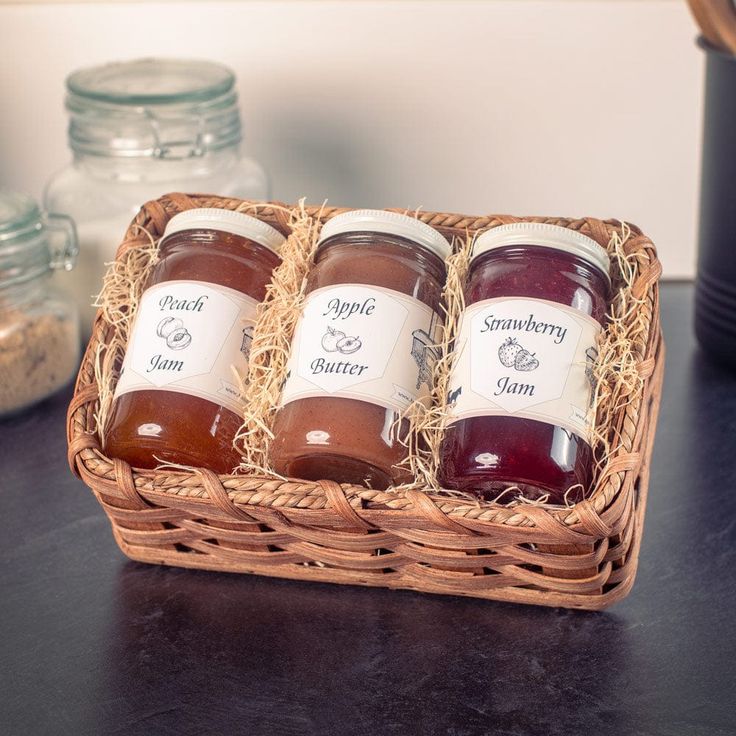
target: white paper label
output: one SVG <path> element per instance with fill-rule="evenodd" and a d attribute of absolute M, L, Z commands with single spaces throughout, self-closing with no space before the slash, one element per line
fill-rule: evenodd
<path fill-rule="evenodd" d="M 597 356 L 596 342 L 601 326 L 597 321 L 576 309 L 546 300 L 525 298 L 493 298 L 472 305 L 464 311 L 455 345 L 455 358 L 449 392 L 451 421 L 490 415 L 509 415 L 536 420 L 562 427 L 590 442 L 592 425 L 592 366 Z"/>
<path fill-rule="evenodd" d="M 237 376 L 245 377 L 247 370 L 247 357 L 252 339 L 257 302 L 235 290 L 215 284 L 183 280 L 164 282 L 151 287 L 142 295 L 114 397 L 138 390 L 163 390 L 183 393 L 206 399 L 240 414 L 242 410 L 242 399 Z"/>
<path fill-rule="evenodd" d="M 439 356 L 438 345 L 442 325 L 439 315 L 421 301 L 395 291 L 378 287 L 354 284 L 342 284 L 316 290 L 307 296 L 302 314 L 296 328 L 282 396 L 282 405 L 303 398 L 332 396 L 362 400 L 401 412 L 416 399 L 428 403 L 432 379 L 432 369 Z"/>

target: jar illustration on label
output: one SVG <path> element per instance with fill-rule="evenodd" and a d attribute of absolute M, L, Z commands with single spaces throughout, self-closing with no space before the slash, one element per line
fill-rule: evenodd
<path fill-rule="evenodd" d="M 163 461 L 205 467 L 220 473 L 230 472 L 241 460 L 232 443 L 242 422 L 241 382 L 247 376 L 247 358 L 252 340 L 258 303 L 263 299 L 272 271 L 280 262 L 276 251 L 285 238 L 267 224 L 242 213 L 217 209 L 195 209 L 178 214 L 169 221 L 159 247 L 159 258 L 140 299 L 115 392 L 110 420 L 105 432 L 105 450 L 110 456 L 122 458 L 136 467 L 151 468 Z"/>
<path fill-rule="evenodd" d="M 335 216 L 323 226 L 313 269 L 308 278 L 305 302 L 296 328 L 279 410 L 274 423 L 270 459 L 275 470 L 283 475 L 306 479 L 329 479 L 381 488 L 409 480 L 408 472 L 397 465 L 406 457 L 409 421 L 401 416 L 414 401 L 428 403 L 442 325 L 438 313 L 449 245 L 441 234 L 412 217 L 378 210 L 359 210 Z"/>
<path fill-rule="evenodd" d="M 509 486 L 517 487 L 529 499 L 545 498 L 553 504 L 581 500 L 590 488 L 593 467 L 592 436 L 593 373 L 597 341 L 605 315 L 609 285 L 607 253 L 595 241 L 577 232 L 561 227 L 537 223 L 517 223 L 490 230 L 476 238 L 465 292 L 466 305 L 457 334 L 448 395 L 449 424 L 440 451 L 439 481 L 447 488 L 469 491 L 491 500 Z"/>
<path fill-rule="evenodd" d="M 441 352 L 438 346 L 442 324 L 438 314 L 433 312 L 431 321 L 428 330 L 417 329 L 412 332 L 412 345 L 411 354 L 418 368 L 417 379 L 415 389 L 419 390 L 424 383 L 430 392 L 432 388 L 431 380 L 435 365 L 441 356 Z"/>

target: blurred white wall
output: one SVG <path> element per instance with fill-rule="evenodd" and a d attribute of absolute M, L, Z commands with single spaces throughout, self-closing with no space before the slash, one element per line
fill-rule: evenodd
<path fill-rule="evenodd" d="M 559 214 L 625 218 L 638 224 L 657 241 L 668 277 L 692 277 L 694 268 L 702 92 L 702 58 L 694 46 L 695 29 L 683 0 L 500 0 L 485 2 L 344 2 L 268 0 L 264 2 L 72 3 L 0 5 L 0 183 L 39 196 L 47 176 L 67 161 L 63 84 L 66 74 L 77 67 L 145 55 L 208 57 L 229 64 L 238 75 L 248 152 L 261 160 L 273 175 L 275 197 L 289 201 L 301 196 L 351 206 L 407 206 L 470 213 Z"/>

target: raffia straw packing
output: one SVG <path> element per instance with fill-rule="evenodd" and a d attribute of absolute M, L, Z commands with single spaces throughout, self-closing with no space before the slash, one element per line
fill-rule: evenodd
<path fill-rule="evenodd" d="M 307 215 L 302 201 L 299 206 L 289 211 L 290 234 L 281 249 L 282 263 L 274 272 L 263 302 L 258 309 L 249 359 L 248 377 L 243 386 L 244 405 L 244 422 L 234 442 L 244 458 L 239 472 L 274 473 L 268 469 L 267 457 L 272 437 L 271 427 L 285 377 L 293 333 L 303 305 L 307 274 L 315 253 L 320 227 L 319 221 Z"/>
<path fill-rule="evenodd" d="M 454 341 L 465 306 L 464 286 L 468 271 L 473 240 L 472 236 L 468 235 L 463 240 L 457 239 L 452 243 L 453 251 L 446 261 L 447 277 L 443 291 L 441 306 L 444 322 L 439 345 L 440 358 L 435 365 L 430 407 L 426 408 L 418 402 L 408 408 L 404 416 L 410 420 L 411 430 L 406 442 L 409 454 L 403 464 L 415 478 L 415 482 L 401 488 L 427 488 L 437 492 L 441 491 L 437 481 L 437 472 L 440 445 L 448 420 L 447 399 L 453 359 Z M 468 494 L 454 494 L 472 499 Z"/>
<path fill-rule="evenodd" d="M 103 437 L 112 402 L 116 382 L 143 287 L 158 259 L 158 241 L 144 227 L 134 226 L 138 239 L 149 242 L 142 247 L 136 242 L 132 244 L 123 243 L 115 260 L 108 264 L 101 291 L 93 304 L 100 309 L 105 320 L 114 327 L 113 336 L 107 344 L 100 343 L 97 347 L 95 358 L 95 377 L 99 390 L 99 406 L 95 414 L 98 431 Z"/>

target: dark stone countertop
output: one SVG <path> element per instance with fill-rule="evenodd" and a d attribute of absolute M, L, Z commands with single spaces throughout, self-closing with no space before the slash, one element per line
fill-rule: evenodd
<path fill-rule="evenodd" d="M 691 333 L 692 287 L 675 284 L 664 286 L 662 303 L 668 365 L 637 584 L 628 598 L 604 613 L 586 613 L 418 594 L 153 567 L 127 561 L 115 546 L 106 517 L 89 490 L 69 473 L 65 457 L 64 416 L 68 392 L 0 425 L 0 734 L 147 735 L 243 734 L 258 735 L 334 734 L 362 736 L 424 734 L 519 736 L 623 735 L 628 736 L 732 736 L 736 724 L 736 377 L 708 361 L 696 348 Z"/>

